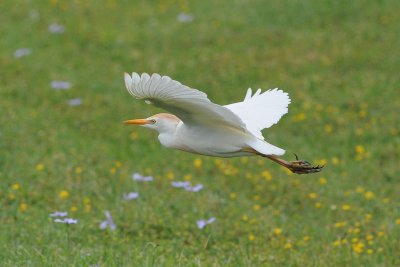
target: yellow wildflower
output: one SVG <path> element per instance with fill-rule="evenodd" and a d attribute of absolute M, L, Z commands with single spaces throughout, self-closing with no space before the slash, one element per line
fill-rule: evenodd
<path fill-rule="evenodd" d="M 170 180 L 173 180 L 175 176 L 173 172 L 172 171 L 168 171 L 166 174 L 166 178 Z"/>
<path fill-rule="evenodd" d="M 20 184 L 19 183 L 16 183 L 12 184 L 11 188 L 14 190 L 16 190 L 20 189 Z"/>
<path fill-rule="evenodd" d="M 365 148 L 361 145 L 357 145 L 355 148 L 356 153 L 359 155 L 363 155 L 365 152 Z"/>
<path fill-rule="evenodd" d="M 83 199 L 83 203 L 86 204 L 90 204 L 90 198 L 85 196 Z"/>
<path fill-rule="evenodd" d="M 188 181 L 190 181 L 192 178 L 191 174 L 186 174 L 185 176 L 184 174 L 183 180 Z"/>
<path fill-rule="evenodd" d="M 275 228 L 274 230 L 273 228 L 273 233 L 277 236 L 281 235 L 283 231 L 281 228 Z"/>
<path fill-rule="evenodd" d="M 310 240 L 310 237 L 308 236 L 304 236 L 303 238 L 303 242 L 304 241 L 306 242 Z"/>
<path fill-rule="evenodd" d="M 44 164 L 37 164 L 35 167 L 35 168 L 37 171 L 41 171 L 44 170 L 45 167 Z"/>
<path fill-rule="evenodd" d="M 320 185 L 324 185 L 328 183 L 327 182 L 326 178 L 322 177 L 320 177 L 319 180 L 318 179 Z"/>
<path fill-rule="evenodd" d="M 344 211 L 348 211 L 351 210 L 351 206 L 347 204 L 343 204 L 342 206 L 342 210 Z"/>
<path fill-rule="evenodd" d="M 70 210 L 72 212 L 77 212 L 78 210 L 79 209 L 75 206 L 72 206 Z"/>
<path fill-rule="evenodd" d="M 400 225 L 400 218 L 396 220 L 395 223 L 398 225 Z"/>
<path fill-rule="evenodd" d="M 193 164 L 196 169 L 200 169 L 202 166 L 202 160 L 200 158 L 196 158 L 193 163 Z"/>
<path fill-rule="evenodd" d="M 318 195 L 315 193 L 313 192 L 308 194 L 308 198 L 312 199 L 316 199 Z"/>
<path fill-rule="evenodd" d="M 380 231 L 376 234 L 380 237 L 384 236 L 384 232 Z"/>
<path fill-rule="evenodd" d="M 356 192 L 359 193 L 363 193 L 365 190 L 363 187 L 359 186 L 356 187 Z"/>
<path fill-rule="evenodd" d="M 315 208 L 321 208 L 322 204 L 319 202 L 317 202 L 314 204 Z"/>
<path fill-rule="evenodd" d="M 233 192 L 230 193 L 230 198 L 232 199 L 236 199 L 237 195 L 237 193 Z"/>
<path fill-rule="evenodd" d="M 28 206 L 26 203 L 22 203 L 18 206 L 20 207 L 18 208 L 20 212 L 22 212 L 26 211 L 26 210 Z"/>
<path fill-rule="evenodd" d="M 359 113 L 359 115 L 361 118 L 365 118 L 367 114 L 366 110 L 360 110 Z"/>
<path fill-rule="evenodd" d="M 255 240 L 255 236 L 253 234 L 249 234 L 248 239 L 251 241 Z"/>
<path fill-rule="evenodd" d="M 63 200 L 67 199 L 69 196 L 69 192 L 65 190 L 63 190 L 59 192 L 59 198 Z"/>
<path fill-rule="evenodd" d="M 80 167 L 76 167 L 75 169 L 75 173 L 78 174 L 82 173 L 82 168 Z"/>
<path fill-rule="evenodd" d="M 248 221 L 249 219 L 247 215 L 243 215 L 242 218 L 243 221 Z"/>
<path fill-rule="evenodd" d="M 365 219 L 366 221 L 370 221 L 372 218 L 372 214 L 369 213 L 365 215 Z"/>
<path fill-rule="evenodd" d="M 336 228 L 340 228 L 344 227 L 347 223 L 345 221 L 341 221 L 334 224 L 335 229 Z"/>
<path fill-rule="evenodd" d="M 364 195 L 364 197 L 368 200 L 372 200 L 374 197 L 374 193 L 370 191 L 367 191 Z"/>
<path fill-rule="evenodd" d="M 332 124 L 329 124 L 325 125 L 324 129 L 325 133 L 329 133 L 328 134 L 332 132 L 333 131 L 333 127 Z"/>
<path fill-rule="evenodd" d="M 359 243 L 353 244 L 353 251 L 359 254 L 360 253 L 362 253 L 364 249 L 364 244 L 361 242 L 357 242 Z"/>
<path fill-rule="evenodd" d="M 373 252 L 373 249 L 367 249 L 366 253 L 367 251 L 367 254 L 373 254 L 374 250 Z"/>
<path fill-rule="evenodd" d="M 337 240 L 333 242 L 333 246 L 335 246 L 336 247 L 341 245 L 341 241 L 339 240 Z"/>
<path fill-rule="evenodd" d="M 319 159 L 321 160 L 317 160 L 316 165 L 319 165 L 324 166 L 328 163 L 327 159 Z"/>
<path fill-rule="evenodd" d="M 292 243 L 289 242 L 285 244 L 284 247 L 286 249 L 292 249 L 293 247 Z"/>
<path fill-rule="evenodd" d="M 253 210 L 256 211 L 260 210 L 261 206 L 258 204 L 256 204 L 253 206 Z"/>
<path fill-rule="evenodd" d="M 340 161 L 337 157 L 333 157 L 331 160 L 333 165 L 337 165 L 341 162 Z"/>
<path fill-rule="evenodd" d="M 302 112 L 303 113 L 300 113 L 296 115 L 294 115 L 296 116 L 292 119 L 297 122 L 302 121 L 306 119 L 306 114 Z"/>
<path fill-rule="evenodd" d="M 372 235 L 367 235 L 366 238 L 367 241 L 370 241 L 374 239 L 374 236 Z"/>
<path fill-rule="evenodd" d="M 268 171 L 263 171 L 261 174 L 261 175 L 265 180 L 270 181 L 272 180 L 272 176 L 270 172 Z"/>

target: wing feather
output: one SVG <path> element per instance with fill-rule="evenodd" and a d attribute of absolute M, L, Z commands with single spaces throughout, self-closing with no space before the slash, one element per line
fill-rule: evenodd
<path fill-rule="evenodd" d="M 261 130 L 269 127 L 278 122 L 282 116 L 288 112 L 288 105 L 291 103 L 288 94 L 276 88 L 262 93 L 260 88 L 252 96 L 252 90 L 249 88 L 243 101 L 225 106 L 233 112 L 245 123 L 248 130 L 260 139 L 264 139 L 262 135 Z"/>
<path fill-rule="evenodd" d="M 244 132 L 248 132 L 244 123 L 234 112 L 227 108 L 213 103 L 208 99 L 206 94 L 200 91 L 184 85 L 174 80 L 167 76 L 161 76 L 158 74 L 152 74 L 151 76 L 146 73 L 140 75 L 136 73 L 131 73 L 133 75 L 125 74 L 125 84 L 128 91 L 131 95 L 139 99 L 143 99 L 147 103 L 151 103 L 174 114 L 182 120 L 186 125 L 207 125 L 211 127 L 223 125 L 235 128 Z"/>

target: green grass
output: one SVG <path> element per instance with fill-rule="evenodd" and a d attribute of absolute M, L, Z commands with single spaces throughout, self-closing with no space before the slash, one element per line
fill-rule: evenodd
<path fill-rule="evenodd" d="M 399 205 L 400 111 L 400 35 L 399 2 L 395 0 L 369 1 L 126 1 L 6 1 L 0 2 L 0 225 L 0 266 L 217 266 L 399 266 L 400 212 Z M 293 159 L 292 152 L 315 163 L 327 163 L 321 174 L 303 176 L 291 175 L 272 162 L 262 159 L 217 159 L 197 156 L 164 148 L 158 143 L 156 134 L 145 129 L 123 126 L 122 120 L 148 116 L 160 110 L 131 98 L 124 87 L 123 73 L 132 71 L 164 74 L 206 92 L 215 103 L 226 104 L 241 100 L 247 88 L 283 88 L 293 98 L 288 114 L 277 124 L 263 133 L 268 141 L 287 150 L 286 159 Z M 170 187 L 171 181 L 185 179 L 204 184 L 205 188 L 196 194 Z M 54 223 L 49 214 L 57 210 L 69 211 L 70 216 L 79 220 L 78 224 L 69 226 Z M 110 211 L 117 226 L 115 231 L 98 229 L 106 210 Z M 52 80 L 64 80 L 73 83 L 69 91 L 53 91 L 49 85 Z M 132 172 L 154 175 L 155 182 L 143 183 L 131 181 Z M 55 21 L 67 27 L 63 35 L 51 35 L 47 27 Z M 177 22 L 176 17 L 182 11 L 194 14 L 195 21 L 185 24 Z M 214 216 L 217 221 L 201 230 L 197 229 L 196 221 Z M 30 47 L 33 54 L 19 59 L 14 58 L 15 49 Z M 123 199 L 123 193 L 138 191 L 141 198 L 128 202 Z M 72 98 L 82 98 L 82 106 L 70 107 L 66 101 Z M 60 199 L 60 191 L 68 191 L 68 197 Z M 199 159 L 203 165 L 197 169 L 193 163 Z"/>

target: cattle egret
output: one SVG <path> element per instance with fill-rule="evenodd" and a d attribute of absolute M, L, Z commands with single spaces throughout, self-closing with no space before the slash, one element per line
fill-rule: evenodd
<path fill-rule="evenodd" d="M 298 160 L 289 162 L 278 157 L 284 154 L 286 151 L 265 141 L 260 131 L 277 123 L 282 116 L 288 112 L 288 105 L 290 101 L 288 94 L 277 88 L 263 92 L 259 89 L 253 94 L 251 89 L 249 88 L 243 101 L 223 106 L 212 103 L 203 92 L 184 85 L 166 76 L 161 76 L 155 73 L 150 76 L 146 72 L 140 75 L 136 73 L 129 74 L 125 73 L 125 85 L 131 95 L 138 99 L 143 99 L 146 103 L 154 105 L 174 114 L 163 113 L 157 114 L 145 119 L 128 120 L 123 123 L 138 125 L 158 131 L 160 143 L 166 147 L 203 155 L 221 157 L 251 156 L 256 155 L 265 157 L 289 169 L 294 173 L 303 174 L 319 172 L 324 166 L 312 166 L 308 161 Z"/>

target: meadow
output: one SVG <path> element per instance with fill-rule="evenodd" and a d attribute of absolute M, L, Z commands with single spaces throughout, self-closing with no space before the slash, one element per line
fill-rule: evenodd
<path fill-rule="evenodd" d="M 400 49 L 400 2 L 395 0 L 367 1 L 293 1 L 251 1 L 121 0 L 21 1 L 1 0 L 0 8 L 0 266 L 400 266 L 400 164 Z M 292 100 L 289 111 L 278 124 L 264 131 L 267 141 L 287 150 L 285 159 L 294 160 L 293 152 L 315 164 L 326 165 L 321 173 L 310 175 L 292 175 L 273 162 L 258 157 L 226 159 L 211 158 L 166 149 L 159 144 L 156 133 L 143 128 L 123 125 L 123 120 L 147 117 L 161 110 L 132 98 L 124 87 L 123 73 L 135 71 L 167 75 L 189 86 L 203 90 L 215 103 L 228 104 L 242 100 L 248 87 L 268 89 L 278 87 L 288 92 Z M 196 192 L 172 186 L 176 181 L 187 181 L 194 186 L 200 184 L 204 187 Z M 57 211 L 68 212 L 70 224 L 55 221 L 50 215 Z M 211 219 L 210 223 L 201 228 L 197 221 Z M 105 220 L 107 210 L 113 219 Z"/>

